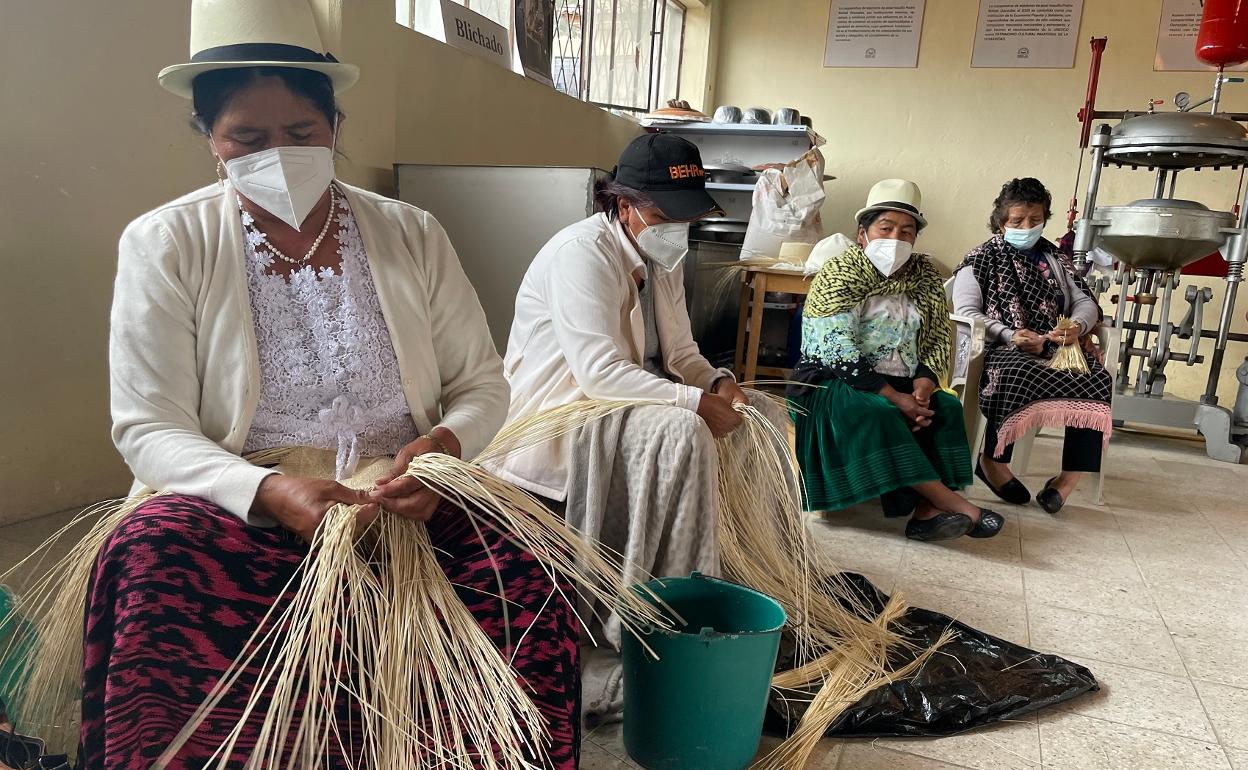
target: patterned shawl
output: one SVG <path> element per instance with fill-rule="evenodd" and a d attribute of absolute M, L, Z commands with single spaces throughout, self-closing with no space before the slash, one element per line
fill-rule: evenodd
<path fill-rule="evenodd" d="M 1049 274 L 1048 257 L 1053 257 L 1073 276 L 1077 286 L 1091 297 L 1091 292 L 1083 278 L 1079 276 L 1070 258 L 1064 254 L 1050 241 L 1043 239 L 1036 245 L 1042 257 L 1038 262 L 1007 243 L 1000 233 L 970 252 L 954 271 L 971 266 L 982 291 L 984 314 L 1014 330 L 1029 329 L 1041 335 L 1046 334 L 1055 327 L 1060 314 L 1058 298 L 1062 296 L 1062 289 L 1057 277 Z"/>
<path fill-rule="evenodd" d="M 1113 380 L 1094 355 L 1087 353 L 1089 373 L 1050 369 L 1048 363 L 1057 346 L 1048 342 L 1042 355 L 1034 356 L 1008 345 L 994 345 L 986 352 L 979 399 L 980 410 L 997 429 L 998 445 L 990 449 L 996 456 L 1030 430 L 1045 427 L 1079 427 L 1102 431 L 1106 442 L 1112 430 L 1111 401 Z M 1091 295 L 1086 283 L 1077 273 L 1070 259 L 1048 240 L 1040 240 L 1039 247 L 1042 258 L 1038 261 L 1006 243 L 1000 234 L 971 251 L 956 270 L 971 266 L 982 294 L 984 314 L 1014 330 L 1025 328 L 1044 335 L 1056 326 L 1062 289 L 1057 276 L 1051 274 L 1047 256 L 1055 257 L 1082 291 Z"/>
<path fill-rule="evenodd" d="M 804 317 L 815 318 L 828 317 L 851 311 L 870 297 L 902 294 L 910 298 L 920 313 L 921 321 L 918 343 L 919 360 L 943 380 L 947 376 L 950 352 L 949 307 L 942 279 L 927 255 L 915 253 L 901 270 L 889 277 L 883 276 L 868 259 L 860 246 L 855 245 L 826 263 L 812 283 L 803 311 Z"/>

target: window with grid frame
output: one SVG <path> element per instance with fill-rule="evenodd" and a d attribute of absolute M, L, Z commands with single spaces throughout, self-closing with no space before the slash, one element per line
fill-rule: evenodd
<path fill-rule="evenodd" d="M 679 95 L 681 61 L 684 41 L 685 6 L 677 0 L 552 0 L 555 7 L 555 36 L 552 55 L 552 76 L 556 90 L 606 108 L 630 112 L 649 112 Z M 441 38 L 440 0 L 396 0 L 396 21 L 430 36 Z M 453 0 L 509 28 L 515 0 Z"/>

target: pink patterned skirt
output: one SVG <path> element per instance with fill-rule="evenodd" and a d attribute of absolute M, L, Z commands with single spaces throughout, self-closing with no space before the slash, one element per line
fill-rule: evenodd
<path fill-rule="evenodd" d="M 87 598 L 80 767 L 90 770 L 146 770 L 183 727 L 271 609 L 306 554 L 306 546 L 286 530 L 255 528 L 203 498 L 169 495 L 148 500 L 121 524 L 99 554 Z M 492 530 L 483 528 L 480 536 L 463 511 L 445 504 L 427 525 L 442 568 L 468 608 L 505 657 L 514 655 L 513 668 L 549 723 L 551 770 L 575 770 L 578 760 L 580 691 L 577 624 L 571 608 L 560 598 L 538 560 Z M 243 711 L 250 690 L 245 676 L 179 753 L 171 768 L 204 768 Z M 254 743 L 259 720 L 253 717 L 231 758 L 230 767 L 243 767 Z M 326 766 L 337 768 L 360 767 L 358 759 L 333 746 Z M 339 724 L 345 738 L 360 719 L 344 704 Z M 505 615 L 498 596 L 498 574 L 505 585 L 509 611 Z M 506 646 L 507 637 L 521 645 L 517 652 Z"/>

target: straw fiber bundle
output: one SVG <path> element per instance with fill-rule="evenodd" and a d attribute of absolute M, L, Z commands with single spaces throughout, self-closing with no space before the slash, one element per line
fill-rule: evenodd
<path fill-rule="evenodd" d="M 934 647 L 921 650 L 894 629 L 908 608 L 901 593 L 894 593 L 882 612 L 876 612 L 813 541 L 802 507 L 801 477 L 786 434 L 754 406 L 739 405 L 745 423 L 735 432 L 717 443 L 721 564 L 726 576 L 772 596 L 784 607 L 797 648 L 797 666 L 776 676 L 772 686 L 787 700 L 809 702 L 795 733 L 757 766 L 761 770 L 791 770 L 804 767 L 819 740 L 843 711 L 876 688 L 911 675 L 950 637 L 947 633 Z M 499 437 L 506 452 L 531 445 L 531 435 L 563 435 L 595 420 L 635 406 L 639 402 L 580 401 L 518 421 Z M 906 663 L 894 668 L 889 654 L 903 650 Z M 774 399 L 786 412 L 790 405 L 782 399 Z"/>
<path fill-rule="evenodd" d="M 424 525 L 384 513 L 366 527 L 357 526 L 358 506 L 337 505 L 326 514 L 287 592 L 257 628 L 247 646 L 154 767 L 164 768 L 231 689 L 249 687 L 249 704 L 220 747 L 213 767 L 226 767 L 247 722 L 259 723 L 260 737 L 250 763 L 256 767 L 319 769 L 332 746 L 360 755 L 363 766 L 385 767 L 514 769 L 544 767 L 547 736 L 544 721 L 505 659 L 470 615 L 439 566 Z M 535 555 L 552 579 L 552 601 L 557 590 L 556 576 L 570 580 L 584 594 L 613 607 L 622 601 L 624 626 L 675 624 L 661 609 L 620 584 L 620 559 L 583 539 L 531 496 L 487 473 L 477 465 L 435 453 L 415 458 L 406 472 L 466 510 L 475 528 L 492 528 Z M 144 497 L 106 507 L 90 533 L 29 592 L 19 611 L 33 621 L 32 649 L 20 706 L 32 725 L 70 725 L 80 694 L 82 602 L 97 551 L 120 522 Z M 333 454 L 311 450 L 277 450 L 252 459 L 296 476 L 333 477 Z M 389 467 L 390 460 L 379 458 L 367 463 L 347 485 L 367 489 Z M 343 700 L 357 707 L 360 725 L 351 747 L 339 730 Z M 542 437 L 536 428 L 521 428 L 508 439 L 510 447 L 533 446 Z M 509 640 L 513 650 L 523 641 Z"/>
<path fill-rule="evenodd" d="M 1074 341 L 1060 346 L 1049 363 L 1050 368 L 1085 373 L 1090 371 L 1082 346 L 1076 336 Z M 1060 331 L 1067 332 L 1077 327 L 1076 321 L 1064 316 L 1058 318 L 1055 329 Z"/>
<path fill-rule="evenodd" d="M 0 651 L 0 660 L 8 660 L 12 656 L 28 659 L 29 664 L 20 668 L 16 680 L 4 683 L 12 711 L 21 716 L 23 728 L 44 738 L 50 746 L 76 747 L 83 654 L 83 606 L 97 553 L 121 521 L 144 500 L 144 495 L 129 500 L 108 501 L 86 509 L 34 550 L 32 554 L 0 575 L 0 584 L 6 583 L 20 571 L 38 574 L 44 567 L 53 548 L 75 530 L 94 519 L 98 519 L 65 556 L 49 567 L 24 591 L 14 593 L 15 603 L 3 621 L 13 623 L 16 631 Z"/>
<path fill-rule="evenodd" d="M 796 668 L 777 674 L 772 684 L 785 699 L 810 701 L 794 733 L 756 766 L 761 770 L 785 770 L 804 767 L 819 740 L 844 710 L 881 685 L 911 675 L 936 648 L 919 652 L 912 662 L 896 670 L 890 665 L 890 653 L 912 644 L 893 629 L 907 608 L 903 597 L 896 592 L 878 615 L 813 541 L 802 508 L 801 476 L 786 435 L 755 407 L 739 405 L 745 423 L 719 444 L 719 477 L 721 560 L 726 576 L 774 597 L 785 609 L 796 645 Z"/>

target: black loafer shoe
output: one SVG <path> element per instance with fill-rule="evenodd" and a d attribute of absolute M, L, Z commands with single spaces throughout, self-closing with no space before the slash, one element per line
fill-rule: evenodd
<path fill-rule="evenodd" d="M 896 518 L 907 517 L 913 514 L 922 497 L 910 487 L 903 487 L 884 494 L 880 498 L 884 516 L 890 518 Z"/>
<path fill-rule="evenodd" d="M 958 513 L 942 512 L 929 519 L 919 520 L 911 518 L 906 527 L 906 538 L 924 541 L 935 541 L 953 539 L 964 535 L 971 531 L 974 525 L 970 517 Z"/>
<path fill-rule="evenodd" d="M 992 493 L 1005 502 L 1017 505 L 1026 505 L 1031 499 L 1031 492 L 1016 478 L 1011 480 L 999 489 L 991 483 L 982 468 L 982 464 L 977 462 L 975 474 L 988 488 Z"/>
<path fill-rule="evenodd" d="M 966 534 L 970 537 L 977 538 L 990 538 L 995 536 L 1000 533 L 1004 525 L 1005 521 L 1004 517 L 994 511 L 980 508 L 980 518 L 976 525 Z"/>
<path fill-rule="evenodd" d="M 1050 514 L 1055 514 L 1059 512 L 1064 505 L 1064 501 L 1061 495 L 1052 485 L 1056 478 L 1055 477 L 1046 482 L 1043 490 L 1036 495 L 1036 500 L 1045 511 Z"/>

